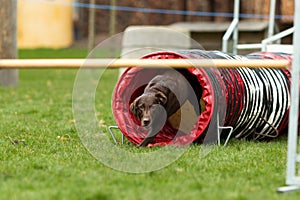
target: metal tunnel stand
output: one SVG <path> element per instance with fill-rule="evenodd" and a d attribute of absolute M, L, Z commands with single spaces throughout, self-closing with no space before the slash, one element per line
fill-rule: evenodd
<path fill-rule="evenodd" d="M 233 54 L 237 54 L 239 49 L 257 49 L 262 48 L 263 44 L 262 43 L 252 44 L 238 44 L 239 36 L 239 32 L 238 27 L 240 19 L 240 6 L 241 0 L 234 0 L 234 8 L 233 19 L 230 25 L 224 35 L 222 39 L 222 51 L 224 52 L 228 52 L 229 40 L 231 36 L 233 41 L 232 52 Z M 282 35 L 282 32 L 279 38 L 273 38 L 275 26 L 275 20 L 276 4 L 276 0 L 270 0 L 269 16 L 268 25 L 268 32 L 267 39 L 272 38 L 269 40 L 265 41 L 265 45 L 270 42 L 276 41 L 280 39 Z M 288 33 L 284 32 L 283 34 L 287 34 L 286 35 L 290 34 L 290 29 Z"/>

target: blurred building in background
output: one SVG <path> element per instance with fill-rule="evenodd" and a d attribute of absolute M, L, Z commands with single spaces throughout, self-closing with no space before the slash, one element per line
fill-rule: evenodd
<path fill-rule="evenodd" d="M 85 38 L 88 36 L 88 26 L 89 10 L 88 5 L 91 0 L 51 0 L 50 3 L 46 1 L 20 0 L 18 3 L 18 45 L 22 48 L 49 47 L 59 48 L 60 47 L 66 47 L 72 44 L 73 40 Z M 232 18 L 218 15 L 233 12 L 233 0 L 166 0 L 162 1 L 146 0 L 114 0 L 117 6 L 136 8 L 144 8 L 170 10 L 193 11 L 203 12 L 202 16 L 174 14 L 133 11 L 116 11 L 116 21 L 115 30 L 117 33 L 125 30 L 125 28 L 131 25 L 169 25 L 173 23 L 180 22 L 230 22 Z M 269 15 L 270 0 L 241 0 L 241 13 L 248 14 Z M 107 8 L 96 8 L 96 34 L 108 34 L 110 31 L 110 21 L 111 11 Z M 277 0 L 276 9 L 276 15 L 293 15 L 294 9 L 294 0 Z M 278 18 L 276 21 L 277 26 L 281 31 L 292 26 L 293 19 L 289 18 Z M 111 5 L 113 0 L 95 0 L 96 5 Z M 268 19 L 246 17 L 241 20 L 263 21 Z M 282 40 L 283 44 L 291 42 L 291 37 L 287 37 Z M 70 5 L 76 5 L 79 7 L 73 7 Z M 77 2 L 81 4 L 72 4 Z"/>
<path fill-rule="evenodd" d="M 138 1 L 134 0 L 127 0 L 125 1 L 117 0 L 117 5 L 120 6 L 137 7 L 157 9 L 177 10 L 194 11 L 206 12 L 213 13 L 233 13 L 233 4 L 234 0 L 167 0 L 163 1 L 143 0 Z M 231 21 L 232 19 L 228 17 L 210 16 L 177 15 L 171 14 L 143 13 L 139 12 L 117 11 L 117 24 L 116 30 L 120 32 L 130 25 L 166 25 L 181 21 L 209 21 L 214 22 Z M 241 13 L 248 14 L 269 14 L 270 0 L 241 0 Z M 97 9 L 96 14 L 96 28 L 97 33 L 109 33 L 109 16 L 110 18 L 109 10 L 105 10 Z M 293 15 L 294 11 L 294 0 L 277 0 L 276 11 L 276 15 Z M 80 8 L 79 21 L 80 30 L 79 37 L 85 37 L 87 33 L 88 8 Z M 277 22 L 278 27 L 284 29 L 292 24 L 292 19 L 278 19 Z M 110 5 L 111 0 L 96 0 L 96 4 Z M 242 20 L 266 20 L 268 19 L 248 18 Z M 90 0 L 77 0 L 82 3 L 88 3 Z"/>

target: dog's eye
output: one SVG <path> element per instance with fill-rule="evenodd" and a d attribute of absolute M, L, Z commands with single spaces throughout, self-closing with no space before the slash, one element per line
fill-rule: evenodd
<path fill-rule="evenodd" d="M 143 105 L 145 104 L 142 104 L 137 107 L 142 110 L 143 110 L 145 106 Z"/>

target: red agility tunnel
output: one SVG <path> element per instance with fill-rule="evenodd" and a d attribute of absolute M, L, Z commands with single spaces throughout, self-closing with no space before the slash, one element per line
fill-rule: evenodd
<path fill-rule="evenodd" d="M 199 90 L 194 93 L 201 92 L 202 96 L 199 105 L 188 105 L 186 110 L 191 111 L 190 106 L 198 106 L 202 109 L 200 115 L 196 116 L 196 123 L 190 126 L 189 133 L 185 133 L 181 130 L 177 129 L 172 122 L 173 119 L 168 121 L 149 146 L 160 145 L 186 145 L 192 142 L 202 142 L 206 143 L 215 142 L 217 138 L 217 133 L 220 126 L 229 126 L 233 128 L 233 136 L 237 138 L 243 138 L 251 140 L 263 140 L 277 137 L 286 128 L 287 124 L 290 94 L 289 96 L 290 72 L 286 69 L 274 69 L 260 68 L 256 69 L 242 68 L 233 69 L 199 68 L 188 68 L 187 71 L 189 81 L 193 86 L 198 85 Z M 127 68 L 118 81 L 113 94 L 112 108 L 115 119 L 121 131 L 128 140 L 135 144 L 141 143 L 147 134 L 147 131 L 133 115 L 130 110 L 130 105 L 136 98 L 142 94 L 145 87 L 150 80 L 157 75 L 162 74 L 166 69 L 156 69 L 134 68 Z M 184 50 L 173 52 L 158 52 L 146 55 L 141 59 L 234 59 L 285 59 L 292 60 L 291 55 L 287 54 L 263 53 L 265 52 L 254 53 L 247 56 L 238 56 L 215 51 L 189 50 Z M 222 133 L 222 136 L 227 135 Z"/>

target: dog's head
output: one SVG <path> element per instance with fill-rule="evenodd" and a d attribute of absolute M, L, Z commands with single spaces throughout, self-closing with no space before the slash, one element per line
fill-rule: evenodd
<path fill-rule="evenodd" d="M 145 93 L 140 96 L 133 101 L 130 106 L 130 109 L 134 116 L 140 121 L 142 126 L 147 126 L 151 124 L 156 114 L 159 114 L 159 109 L 158 108 L 165 105 L 167 101 L 167 99 L 166 95 L 161 92 L 158 92 L 154 93 Z"/>

